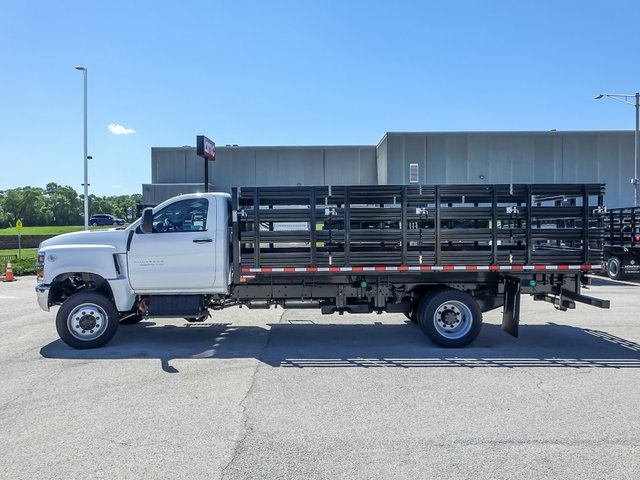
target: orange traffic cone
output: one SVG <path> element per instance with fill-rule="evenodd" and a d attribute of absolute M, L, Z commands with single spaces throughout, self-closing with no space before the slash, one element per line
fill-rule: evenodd
<path fill-rule="evenodd" d="M 14 278 L 12 266 L 11 262 L 8 262 L 7 265 L 5 275 L 5 280 L 6 282 L 10 282 L 14 281 Z"/>

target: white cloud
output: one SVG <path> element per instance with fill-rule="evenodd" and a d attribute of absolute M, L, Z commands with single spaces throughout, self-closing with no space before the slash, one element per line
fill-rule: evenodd
<path fill-rule="evenodd" d="M 121 189 L 124 188 L 120 185 L 112 185 L 112 188 L 115 189 Z"/>
<path fill-rule="evenodd" d="M 117 135 L 128 135 L 132 134 L 136 132 L 134 129 L 128 128 L 121 124 L 114 123 L 107 125 L 107 128 L 112 134 Z"/>

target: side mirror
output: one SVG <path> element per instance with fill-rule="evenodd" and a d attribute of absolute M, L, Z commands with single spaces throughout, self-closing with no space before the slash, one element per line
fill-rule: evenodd
<path fill-rule="evenodd" d="M 153 212 L 152 208 L 146 208 L 143 212 L 142 217 L 142 221 L 140 226 L 141 232 L 145 234 L 149 234 L 153 232 Z"/>

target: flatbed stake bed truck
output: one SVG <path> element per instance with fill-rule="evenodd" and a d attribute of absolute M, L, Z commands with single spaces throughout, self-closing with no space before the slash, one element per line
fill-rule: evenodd
<path fill-rule="evenodd" d="M 605 271 L 610 278 L 617 280 L 623 280 L 626 275 L 640 273 L 640 207 L 610 209 L 602 213 L 604 219 L 605 235 L 604 239 Z"/>
<path fill-rule="evenodd" d="M 141 218 L 126 229 L 97 232 L 76 232 L 55 237 L 42 243 L 38 255 L 37 301 L 44 310 L 59 304 L 55 325 L 62 340 L 76 349 L 102 346 L 112 338 L 120 323 L 135 323 L 146 317 L 182 317 L 194 322 L 206 320 L 210 311 L 238 305 L 253 308 L 317 308 L 324 314 L 400 312 L 419 325 L 428 338 L 442 347 L 464 347 L 480 333 L 483 312 L 503 307 L 502 329 L 517 337 L 521 294 L 532 295 L 534 299 L 551 303 L 558 310 L 574 309 L 577 302 L 608 309 L 610 302 L 582 294 L 588 273 L 602 268 L 604 233 L 603 224 L 604 186 L 599 184 L 501 185 L 417 185 L 254 187 L 233 188 L 232 195 L 221 193 L 180 195 L 144 212 Z"/>

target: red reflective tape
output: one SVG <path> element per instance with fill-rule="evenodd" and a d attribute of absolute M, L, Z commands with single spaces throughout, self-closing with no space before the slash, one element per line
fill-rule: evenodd
<path fill-rule="evenodd" d="M 351 267 L 351 270 L 354 271 L 363 271 L 363 267 L 359 266 L 354 266 L 356 267 Z"/>
<path fill-rule="evenodd" d="M 420 265 L 420 270 L 423 271 L 430 271 L 432 270 L 432 266 L 426 265 L 422 265 L 421 267 Z"/>
<path fill-rule="evenodd" d="M 242 267 L 241 272 L 244 273 L 250 273 L 250 268 L 248 267 Z"/>
<path fill-rule="evenodd" d="M 454 266 L 452 265 L 444 265 L 442 269 L 444 271 L 450 271 L 455 270 Z"/>
<path fill-rule="evenodd" d="M 307 267 L 306 270 L 310 272 L 317 272 L 318 268 L 319 267 Z"/>
<path fill-rule="evenodd" d="M 558 270 L 569 270 L 569 265 L 558 265 Z"/>
<path fill-rule="evenodd" d="M 534 265 L 534 270 L 546 270 L 546 266 L 544 265 Z"/>
<path fill-rule="evenodd" d="M 489 271 L 498 271 L 500 270 L 500 266 L 498 265 L 489 265 Z"/>
<path fill-rule="evenodd" d="M 581 269 L 585 270 L 589 270 L 593 267 L 592 266 L 591 264 L 581 264 L 580 267 Z"/>
<path fill-rule="evenodd" d="M 374 267 L 375 271 L 385 271 L 386 269 L 386 267 L 384 266 L 376 266 Z"/>
<path fill-rule="evenodd" d="M 285 267 L 284 270 L 286 272 L 295 272 L 295 268 L 293 267 Z"/>
<path fill-rule="evenodd" d="M 261 273 L 270 273 L 272 272 L 272 268 L 270 267 L 264 267 L 260 269 Z"/>
<path fill-rule="evenodd" d="M 471 271 L 475 271 L 477 270 L 477 266 L 473 265 L 469 265 L 471 266 L 466 266 L 465 269 Z"/>
<path fill-rule="evenodd" d="M 523 265 L 512 265 L 511 268 L 512 271 L 523 271 L 524 267 Z"/>
<path fill-rule="evenodd" d="M 329 270 L 331 272 L 340 272 L 341 270 L 341 268 L 339 267 L 330 267 Z"/>
<path fill-rule="evenodd" d="M 408 271 L 409 267 L 405 265 L 400 265 L 402 266 L 398 266 L 397 269 L 399 271 Z"/>

